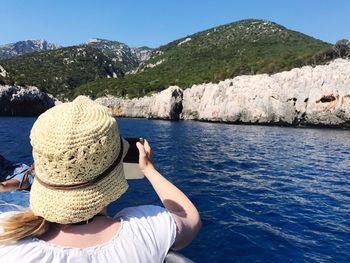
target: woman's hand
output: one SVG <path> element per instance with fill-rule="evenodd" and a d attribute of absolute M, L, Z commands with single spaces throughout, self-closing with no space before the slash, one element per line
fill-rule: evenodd
<path fill-rule="evenodd" d="M 143 170 L 143 172 L 148 168 L 153 168 L 152 159 L 153 161 L 153 153 L 149 144 L 145 138 L 143 141 L 143 143 L 139 142 L 136 143 L 136 145 L 139 151 L 139 165 L 142 172 Z"/>

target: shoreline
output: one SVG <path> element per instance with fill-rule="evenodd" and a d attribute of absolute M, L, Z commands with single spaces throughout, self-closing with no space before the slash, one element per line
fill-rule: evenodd
<path fill-rule="evenodd" d="M 112 115 L 116 117 L 133 118 L 139 118 L 176 121 L 189 120 L 204 122 L 246 125 L 257 125 L 287 127 L 307 127 L 341 129 L 346 130 L 350 129 L 350 59 L 337 59 L 326 65 L 321 65 L 314 67 L 307 66 L 269 75 L 265 74 L 251 75 L 244 75 L 222 81 L 218 83 L 206 83 L 195 85 L 184 90 L 177 86 L 171 86 L 151 96 L 130 99 L 108 96 L 97 98 L 96 102 L 109 108 Z M 37 87 L 0 86 L 0 116 L 37 116 L 53 106 L 62 103 L 52 96 L 41 91 Z"/>
<path fill-rule="evenodd" d="M 209 122 L 277 126 L 304 126 L 350 128 L 350 60 L 338 59 L 327 65 L 313 67 L 307 66 L 271 75 L 264 74 L 239 76 L 232 79 L 227 79 L 218 83 L 207 83 L 195 85 L 184 90 L 177 86 L 172 86 L 151 96 L 132 99 L 125 99 L 108 96 L 99 98 L 95 101 L 108 107 L 113 115 L 119 117 L 137 117 L 159 119 L 172 119 L 205 121 Z"/>
<path fill-rule="evenodd" d="M 206 120 L 184 119 L 173 119 L 151 118 L 133 117 L 121 116 L 112 116 L 118 119 L 150 120 L 171 122 L 196 122 L 205 123 L 212 124 L 210 123 L 217 124 L 237 125 L 242 126 L 252 126 L 273 127 L 287 128 L 304 129 L 316 129 L 337 130 L 343 130 L 345 131 L 350 130 L 350 123 L 349 126 L 339 126 L 323 125 L 325 124 L 319 125 L 314 124 L 298 125 L 283 124 L 271 123 L 255 123 L 233 122 L 228 122 L 214 121 Z"/>
<path fill-rule="evenodd" d="M 148 121 L 161 121 L 178 123 L 185 122 L 191 123 L 192 122 L 196 122 L 212 124 L 224 124 L 228 125 L 247 126 L 251 126 L 272 127 L 281 128 L 304 129 L 310 129 L 327 130 L 348 131 L 350 130 L 350 126 L 339 126 L 323 125 L 325 124 L 319 125 L 314 124 L 298 125 L 281 124 L 273 123 L 255 123 L 233 122 L 227 122 L 213 121 L 205 120 L 183 119 L 173 119 L 151 118 L 134 117 L 120 116 L 113 116 L 114 118 L 121 119 L 145 120 Z M 22 115 L 24 116 L 17 115 L 15 116 L 0 116 L 0 120 L 3 118 L 9 119 L 14 118 L 36 118 L 40 115 L 31 116 Z"/>

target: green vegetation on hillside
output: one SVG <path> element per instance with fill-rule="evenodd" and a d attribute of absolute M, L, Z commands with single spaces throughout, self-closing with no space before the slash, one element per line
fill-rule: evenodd
<path fill-rule="evenodd" d="M 117 63 L 110 60 L 102 53 L 98 50 L 87 46 L 75 46 L 73 47 L 63 48 L 51 51 L 39 52 L 32 53 L 19 56 L 13 58 L 0 60 L 0 64 L 5 68 L 9 76 L 6 78 L 2 78 L 1 82 L 9 84 L 15 84 L 23 86 L 28 85 L 33 85 L 38 87 L 44 91 L 52 94 L 61 98 L 66 96 L 73 89 L 78 86 L 88 82 L 103 78 L 112 77 L 114 73 L 120 77 L 124 74 L 121 69 L 123 67 Z"/>
<path fill-rule="evenodd" d="M 101 79 L 81 86 L 74 90 L 74 96 L 85 94 L 92 96 L 100 96 L 106 93 L 119 96 L 127 94 L 131 97 L 144 95 L 151 91 L 159 91 L 171 85 L 186 87 L 205 82 L 217 82 L 224 79 L 244 74 L 275 73 L 315 62 L 315 55 L 323 53 L 330 49 L 331 45 L 303 34 L 289 30 L 275 23 L 259 20 L 245 20 L 207 30 L 175 41 L 161 47 L 155 51 L 153 56 L 145 64 L 141 65 L 138 73 L 127 75 L 123 78 L 117 79 Z"/>
<path fill-rule="evenodd" d="M 10 59 L 0 61 L 0 65 L 4 67 L 9 74 L 10 78 L 3 78 L 0 82 L 34 85 L 60 98 L 67 97 L 71 99 L 81 94 L 97 97 L 107 94 L 132 97 L 144 95 L 154 91 L 159 91 L 171 85 L 177 85 L 184 88 L 205 82 L 215 82 L 244 74 L 274 73 L 306 65 L 312 65 L 321 64 L 331 60 L 338 56 L 331 44 L 313 38 L 298 32 L 292 31 L 272 22 L 251 19 L 240 21 L 206 30 L 169 43 L 154 50 L 150 59 L 142 63 L 135 74 L 124 74 L 126 66 L 111 60 L 111 54 L 104 54 L 102 50 L 113 51 L 115 46 L 108 48 L 108 41 L 103 42 L 99 49 L 86 46 L 81 46 L 66 48 L 45 52 L 29 54 Z M 106 78 L 112 76 L 115 71 L 119 78 Z M 119 42 L 110 42 L 117 47 Z"/>

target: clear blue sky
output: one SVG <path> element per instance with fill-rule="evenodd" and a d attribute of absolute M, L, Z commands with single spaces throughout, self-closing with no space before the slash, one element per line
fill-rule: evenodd
<path fill-rule="evenodd" d="M 271 20 L 291 29 L 299 31 L 325 41 L 333 43 L 342 38 L 350 39 L 350 0 L 251 0 L 247 1 L 241 0 L 125 0 L 45 0 L 0 0 L 0 45 L 26 39 L 43 39 L 66 46 L 83 43 L 88 39 L 94 37 L 120 41 L 134 47 L 146 45 L 152 47 L 156 47 L 187 35 L 216 26 L 248 18 L 255 18 Z"/>

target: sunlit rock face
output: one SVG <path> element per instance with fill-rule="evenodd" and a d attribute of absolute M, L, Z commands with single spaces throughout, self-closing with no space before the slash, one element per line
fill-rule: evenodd
<path fill-rule="evenodd" d="M 96 101 L 101 104 L 107 106 L 115 116 L 128 117 L 156 118 L 159 119 L 178 119 L 182 111 L 182 91 L 179 87 L 173 86 L 158 93 L 140 98 L 130 99 L 123 99 L 112 97 L 111 96 L 107 97 L 98 98 Z"/>
<path fill-rule="evenodd" d="M 98 102 L 110 108 L 114 115 L 128 117 L 139 117 L 169 119 L 177 119 L 256 124 L 297 125 L 310 125 L 350 127 L 350 60 L 338 59 L 327 65 L 322 65 L 314 67 L 308 66 L 270 75 L 264 74 L 239 76 L 232 79 L 227 79 L 216 84 L 210 83 L 194 85 L 190 88 L 183 90 L 179 87 L 173 86 L 161 92 L 148 97 L 144 97 L 136 99 L 123 99 L 111 97 L 98 98 Z"/>
<path fill-rule="evenodd" d="M 180 118 L 212 121 L 246 123 L 259 123 L 276 124 L 299 125 L 297 124 L 350 126 L 350 60 L 338 59 L 327 65 L 312 67 L 308 66 L 272 75 L 265 74 L 250 76 L 240 76 L 233 79 L 228 79 L 217 84 L 210 84 L 195 85 L 183 91 L 183 110 Z"/>

